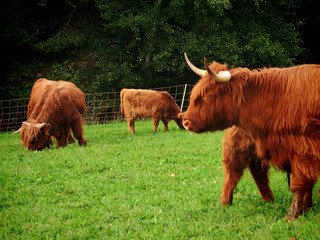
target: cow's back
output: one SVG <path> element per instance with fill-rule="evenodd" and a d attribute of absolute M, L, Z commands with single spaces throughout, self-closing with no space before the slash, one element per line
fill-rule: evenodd
<path fill-rule="evenodd" d="M 64 81 L 53 81 L 45 79 L 39 79 L 35 84 L 32 90 L 28 107 L 28 120 L 34 119 L 38 122 L 47 122 L 56 124 L 58 122 L 70 122 L 79 117 L 80 114 L 83 119 L 86 113 L 85 94 L 77 87 L 73 83 Z"/>
<path fill-rule="evenodd" d="M 41 78 L 36 81 L 32 89 L 28 106 L 27 118 L 28 118 L 32 115 L 37 117 L 42 110 L 44 106 L 45 101 L 52 87 L 58 83 L 55 81 L 48 80 L 44 78 Z"/>
<path fill-rule="evenodd" d="M 85 95 L 77 86 L 70 82 L 63 81 L 59 81 L 50 89 L 45 103 L 47 107 L 48 111 L 51 111 L 58 115 L 60 114 L 64 116 L 67 120 L 71 120 L 76 117 L 75 115 L 79 114 L 83 117 L 85 116 L 86 112 Z"/>
<path fill-rule="evenodd" d="M 141 90 L 127 89 L 123 97 L 123 106 L 124 112 L 126 117 L 135 118 L 139 116 L 143 118 L 147 118 L 156 116 L 160 116 L 164 112 L 165 108 L 165 104 L 162 100 L 162 96 L 159 92 L 151 90 Z"/>

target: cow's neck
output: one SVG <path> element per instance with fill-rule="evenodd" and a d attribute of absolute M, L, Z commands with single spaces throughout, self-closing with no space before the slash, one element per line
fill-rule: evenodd
<path fill-rule="evenodd" d="M 238 118 L 238 124 L 241 128 L 245 129 L 253 135 L 253 137 L 259 137 L 263 138 L 268 136 L 270 133 L 275 132 L 279 133 L 290 131 L 287 129 L 287 122 L 286 111 L 288 110 L 280 106 L 286 106 L 285 102 L 288 101 L 283 91 L 283 84 L 275 79 L 264 79 L 262 75 L 260 79 L 253 74 L 247 81 L 243 83 L 242 88 L 243 95 L 241 99 L 241 103 L 238 110 L 239 113 Z"/>

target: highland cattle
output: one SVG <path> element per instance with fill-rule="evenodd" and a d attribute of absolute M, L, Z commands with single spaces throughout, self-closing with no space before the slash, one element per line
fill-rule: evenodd
<path fill-rule="evenodd" d="M 133 134 L 135 133 L 134 127 L 135 125 L 135 121 L 139 116 L 144 120 L 147 118 L 152 118 L 154 126 L 152 131 L 156 132 L 159 124 L 160 120 L 163 122 L 165 131 L 168 131 L 168 122 L 173 119 L 181 129 L 184 129 L 179 115 L 181 112 L 179 108 L 175 102 L 172 96 L 167 92 L 163 91 L 161 92 L 152 90 L 130 89 L 122 89 L 120 93 L 121 103 L 121 115 L 126 118 L 130 132 Z"/>
<path fill-rule="evenodd" d="M 28 106 L 27 121 L 23 122 L 21 128 L 14 133 L 15 134 L 20 132 L 20 137 L 24 145 L 29 150 L 41 150 L 46 147 L 49 148 L 52 143 L 51 137 L 53 137 L 57 140 L 56 147 L 67 146 L 68 141 L 70 142 L 74 142 L 74 138 L 70 135 L 72 130 L 74 136 L 78 141 L 79 145 L 86 145 L 87 141 L 83 137 L 83 122 L 86 112 L 85 96 L 83 92 L 72 83 L 64 81 L 53 81 L 42 78 L 37 80 L 32 89 Z"/>
<path fill-rule="evenodd" d="M 227 65 L 214 62 L 209 66 L 204 60 L 206 70 L 195 67 L 189 60 L 185 54 L 186 61 L 191 69 L 197 74 L 201 76 L 200 80 L 192 90 L 190 98 L 190 104 L 183 117 L 183 124 L 186 129 L 198 133 L 209 131 L 223 130 L 234 125 L 245 131 L 254 142 L 257 154 L 264 166 L 273 165 L 277 168 L 292 175 L 290 189 L 293 195 L 293 200 L 287 215 L 287 219 L 294 219 L 312 207 L 312 189 L 318 178 L 320 167 L 320 65 L 308 64 L 286 68 L 267 68 L 255 70 L 240 67 L 228 69 Z M 227 204 L 228 200 L 221 203 Z"/>

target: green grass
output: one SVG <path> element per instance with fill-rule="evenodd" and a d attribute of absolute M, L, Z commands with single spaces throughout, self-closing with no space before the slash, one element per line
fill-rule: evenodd
<path fill-rule="evenodd" d="M 85 137 L 88 142 L 87 147 L 80 147 L 75 143 L 59 149 L 52 148 L 37 152 L 29 152 L 23 146 L 19 136 L 11 136 L 6 133 L 0 134 L 0 239 L 290 239 L 320 239 L 320 203 L 318 195 L 319 182 L 313 190 L 313 208 L 294 222 L 286 222 L 284 217 L 292 201 L 292 195 L 287 185 L 286 174 L 272 169 L 270 176 L 272 189 L 275 197 L 275 203 L 264 203 L 248 171 L 244 175 L 235 192 L 233 206 L 221 207 L 220 200 L 223 177 L 221 161 L 223 132 L 196 134 L 178 129 L 174 123 L 169 123 L 170 132 L 165 133 L 162 124 L 157 133 L 152 133 L 152 121 L 136 123 L 136 134 L 131 136 L 125 122 L 85 127 Z"/>

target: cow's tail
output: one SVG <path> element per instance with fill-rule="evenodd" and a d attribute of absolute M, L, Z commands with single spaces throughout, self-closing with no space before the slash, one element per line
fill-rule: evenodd
<path fill-rule="evenodd" d="M 124 106 L 122 105 L 124 105 L 123 101 L 123 97 L 125 92 L 123 89 L 120 93 L 120 102 L 121 100 L 120 105 L 121 111 L 121 115 L 124 119 Z"/>

